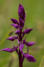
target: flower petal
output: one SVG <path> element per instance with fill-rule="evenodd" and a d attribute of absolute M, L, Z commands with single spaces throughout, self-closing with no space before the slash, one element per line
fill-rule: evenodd
<path fill-rule="evenodd" d="M 33 30 L 31 29 L 25 29 L 23 33 L 23 34 L 27 34 L 31 32 Z"/>
<path fill-rule="evenodd" d="M 12 52 L 17 51 L 15 50 L 19 47 L 12 47 L 14 48 L 9 48 L 1 49 L 0 51 L 4 51 L 12 53 Z"/>
<path fill-rule="evenodd" d="M 19 38 L 17 36 L 11 36 L 8 38 L 6 39 L 8 40 L 15 41 L 13 40 L 17 39 Z"/>
<path fill-rule="evenodd" d="M 18 12 L 19 18 L 22 18 L 20 19 L 25 20 L 25 12 L 24 8 L 20 3 L 19 5 Z"/>
<path fill-rule="evenodd" d="M 21 28 L 24 27 L 24 22 L 20 17 L 19 23 Z"/>
<path fill-rule="evenodd" d="M 19 24 L 17 20 L 12 18 L 11 21 L 16 24 Z"/>
<path fill-rule="evenodd" d="M 28 61 L 31 62 L 35 62 L 36 60 L 33 56 L 28 54 L 24 54 L 24 57 L 27 58 Z"/>
<path fill-rule="evenodd" d="M 26 42 L 24 39 L 23 42 L 26 46 L 31 46 L 35 44 L 35 42 Z"/>
<path fill-rule="evenodd" d="M 24 47 L 24 44 L 20 44 L 19 48 L 20 50 L 21 52 Z"/>
<path fill-rule="evenodd" d="M 20 34 L 20 30 L 16 30 L 15 33 L 16 34 L 20 35 L 18 34 Z"/>
<path fill-rule="evenodd" d="M 10 24 L 14 27 L 17 28 L 20 27 L 16 24 Z"/>

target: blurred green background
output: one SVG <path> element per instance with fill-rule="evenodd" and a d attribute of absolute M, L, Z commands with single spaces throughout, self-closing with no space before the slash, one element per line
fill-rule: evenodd
<path fill-rule="evenodd" d="M 14 28 L 10 26 L 11 22 L 10 18 L 14 18 L 18 19 L 18 7 L 19 3 L 22 3 L 24 7 L 26 12 L 26 16 L 25 27 L 23 28 L 33 28 L 33 31 L 29 34 L 25 36 L 26 40 L 29 41 L 34 41 L 37 43 L 35 45 L 28 49 L 31 49 L 29 50 L 30 54 L 31 54 L 35 57 L 37 61 L 34 63 L 32 63 L 28 62 L 25 58 L 24 62 L 23 67 L 44 67 L 44 0 L 0 0 L 0 49 L 12 47 L 12 46 L 17 44 L 17 42 L 16 41 L 12 43 L 12 42 L 6 40 L 7 36 L 8 38 L 9 31 L 10 33 L 13 29 L 14 31 Z M 12 54 L 5 52 L 0 52 L 0 67 L 10 67 L 9 64 L 10 66 L 10 61 L 14 62 L 13 63 L 11 67 L 18 67 L 18 57 L 16 53 L 17 52 L 12 53 Z M 26 52 L 26 47 L 25 50 Z"/>

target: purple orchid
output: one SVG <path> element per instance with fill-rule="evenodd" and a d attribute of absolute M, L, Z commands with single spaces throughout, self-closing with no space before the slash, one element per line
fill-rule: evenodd
<path fill-rule="evenodd" d="M 18 45 L 16 48 L 15 46 L 12 48 L 7 48 L 0 50 L 0 51 L 4 51 L 12 53 L 13 51 L 17 51 Z"/>
<path fill-rule="evenodd" d="M 15 36 L 11 36 L 7 38 L 7 40 L 14 41 L 14 40 L 18 40 L 18 46 L 14 46 L 13 48 L 5 48 L 5 49 L 0 50 L 0 51 L 6 51 L 6 52 L 9 52 L 11 53 L 15 51 L 17 52 L 19 59 L 19 67 L 23 67 L 23 62 L 25 57 L 29 62 L 35 62 L 36 61 L 35 58 L 33 56 L 27 53 L 25 53 L 23 52 L 24 45 L 28 46 L 29 47 L 35 44 L 35 42 L 28 42 L 26 40 L 23 40 L 23 38 L 25 34 L 27 34 L 30 33 L 32 30 L 31 28 L 25 29 L 24 31 L 22 31 L 24 26 L 24 22 L 25 22 L 25 16 L 26 16 L 26 13 L 25 13 L 24 7 L 20 3 L 18 8 L 19 21 L 17 21 L 16 19 L 14 19 L 13 18 L 11 20 L 13 23 L 11 24 L 14 28 L 18 29 L 14 32 L 16 35 Z M 19 47 L 18 47 L 19 46 Z"/>

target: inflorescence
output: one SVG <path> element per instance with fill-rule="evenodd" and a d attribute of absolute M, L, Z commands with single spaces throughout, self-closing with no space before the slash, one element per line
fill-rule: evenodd
<path fill-rule="evenodd" d="M 0 50 L 3 51 L 10 52 L 11 53 L 15 51 L 17 52 L 19 58 L 19 62 L 20 66 L 23 67 L 21 65 L 23 62 L 24 58 L 25 58 L 30 62 L 35 62 L 36 61 L 34 57 L 31 55 L 27 53 L 24 53 L 23 51 L 24 45 L 28 47 L 29 47 L 35 44 L 35 42 L 27 42 L 24 38 L 23 40 L 24 35 L 25 35 L 31 32 L 33 30 L 31 28 L 25 29 L 23 32 L 23 29 L 25 21 L 26 14 L 24 8 L 21 4 L 19 4 L 18 11 L 19 21 L 15 20 L 17 19 L 12 18 L 11 21 L 14 22 L 10 25 L 17 29 L 15 32 L 15 36 L 11 36 L 7 38 L 7 40 L 14 41 L 14 40 L 18 40 L 18 46 L 15 46 L 11 48 L 7 48 Z"/>

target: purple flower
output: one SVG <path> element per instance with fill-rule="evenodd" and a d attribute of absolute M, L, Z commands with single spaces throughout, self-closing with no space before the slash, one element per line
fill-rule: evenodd
<path fill-rule="evenodd" d="M 10 24 L 14 27 L 16 28 L 20 28 L 19 27 L 17 24 Z"/>
<path fill-rule="evenodd" d="M 26 34 L 31 32 L 33 30 L 31 29 L 25 29 L 23 32 L 23 34 Z"/>
<path fill-rule="evenodd" d="M 15 24 L 19 24 L 17 20 L 12 18 L 11 21 Z"/>
<path fill-rule="evenodd" d="M 21 19 L 25 21 L 25 12 L 24 8 L 20 3 L 19 6 L 18 11 L 19 19 Z"/>
<path fill-rule="evenodd" d="M 19 48 L 21 52 L 23 50 L 24 46 L 24 44 L 20 44 Z"/>
<path fill-rule="evenodd" d="M 24 67 L 22 66 L 23 64 L 24 58 L 25 58 L 30 62 L 35 62 L 36 61 L 34 57 L 31 55 L 27 53 L 24 53 L 23 51 L 24 45 L 25 43 L 25 46 L 29 47 L 35 44 L 35 42 L 28 42 L 25 40 L 23 40 L 23 36 L 26 34 L 30 33 L 32 30 L 31 28 L 25 29 L 23 32 L 23 29 L 25 21 L 25 14 L 26 16 L 24 8 L 21 4 L 19 4 L 18 13 L 19 17 L 19 21 L 17 21 L 17 20 L 12 18 L 11 20 L 13 23 L 11 25 L 18 30 L 14 31 L 16 32 L 12 31 L 14 32 L 16 36 L 11 36 L 7 38 L 7 40 L 14 41 L 14 40 L 18 40 L 18 46 L 16 47 L 14 46 L 13 48 L 9 48 L 1 49 L 0 51 L 4 51 L 12 53 L 12 52 L 16 51 L 18 55 L 19 59 L 19 67 Z M 18 48 L 18 49 L 17 50 L 17 48 Z"/>
<path fill-rule="evenodd" d="M 24 21 L 20 18 L 19 22 L 20 26 L 20 28 L 23 28 L 24 26 Z"/>
<path fill-rule="evenodd" d="M 33 56 L 28 54 L 24 54 L 24 57 L 30 62 L 35 62 L 36 61 L 34 57 Z"/>
<path fill-rule="evenodd" d="M 4 51 L 12 53 L 12 52 L 16 51 L 18 47 L 14 47 L 12 48 L 5 48 L 1 50 L 0 51 Z"/>
<path fill-rule="evenodd" d="M 15 41 L 13 40 L 17 39 L 19 38 L 17 36 L 11 36 L 6 39 L 8 40 Z"/>
<path fill-rule="evenodd" d="M 20 35 L 18 34 L 20 34 L 20 30 L 16 30 L 15 33 L 16 34 Z"/>
<path fill-rule="evenodd" d="M 26 42 L 24 39 L 23 42 L 26 46 L 31 46 L 35 44 L 35 42 Z"/>

